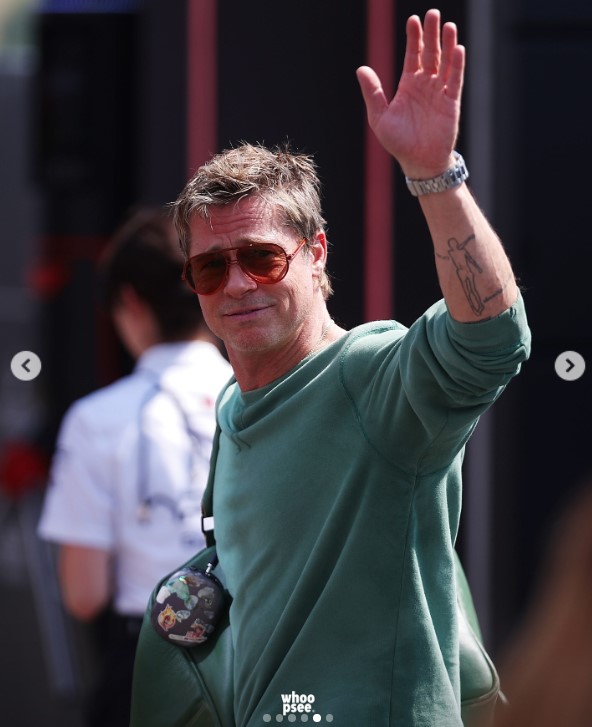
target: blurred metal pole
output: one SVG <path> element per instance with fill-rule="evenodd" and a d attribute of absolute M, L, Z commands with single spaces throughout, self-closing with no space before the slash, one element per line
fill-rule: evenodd
<path fill-rule="evenodd" d="M 187 123 L 187 172 L 188 178 L 217 151 L 217 124 L 218 120 L 217 107 L 218 103 L 217 90 L 218 79 L 217 74 L 217 0 L 188 0 L 187 5 Z"/>

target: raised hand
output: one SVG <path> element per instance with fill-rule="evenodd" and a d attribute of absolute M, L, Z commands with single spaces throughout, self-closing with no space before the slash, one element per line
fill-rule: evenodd
<path fill-rule="evenodd" d="M 366 106 L 369 124 L 381 144 L 399 163 L 407 176 L 414 179 L 426 179 L 440 174 L 454 163 L 452 153 L 458 132 L 465 61 L 465 48 L 457 43 L 457 30 L 454 23 L 445 23 L 440 34 L 440 11 L 432 8 L 426 14 L 423 26 L 418 16 L 410 16 L 406 25 L 407 40 L 403 71 L 394 97 L 389 104 L 378 76 L 371 68 L 364 66 L 358 69 L 357 74 Z"/>

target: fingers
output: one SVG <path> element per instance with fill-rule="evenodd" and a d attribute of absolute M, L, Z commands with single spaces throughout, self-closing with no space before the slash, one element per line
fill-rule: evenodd
<path fill-rule="evenodd" d="M 442 71 L 445 76 L 443 80 L 446 82 L 454 50 L 457 44 L 457 29 L 455 23 L 445 23 L 442 30 L 442 42 L 441 63 Z"/>
<path fill-rule="evenodd" d="M 465 62 L 465 47 L 457 45 L 451 54 L 448 75 L 445 81 L 445 92 L 448 97 L 452 99 L 459 99 L 461 95 L 463 86 Z"/>
<path fill-rule="evenodd" d="M 421 62 L 424 71 L 433 75 L 438 73 L 440 66 L 441 53 L 440 36 L 440 11 L 433 9 L 427 12 L 424 20 L 423 35 L 423 50 L 421 54 Z"/>
<path fill-rule="evenodd" d="M 408 19 L 406 28 L 407 36 L 406 50 L 403 71 L 411 74 L 421 71 L 439 78 L 442 84 L 448 86 L 447 95 L 453 95 L 458 93 L 462 87 L 462 78 L 464 70 L 464 48 L 458 45 L 457 31 L 456 24 L 449 22 L 445 23 L 440 33 L 441 16 L 438 9 L 430 9 L 425 16 L 423 26 L 419 17 L 415 14 Z"/>
<path fill-rule="evenodd" d="M 373 122 L 380 117 L 388 105 L 380 80 L 374 70 L 366 66 L 359 67 L 356 73 L 366 107 L 369 121 L 371 126 L 375 123 Z"/>
<path fill-rule="evenodd" d="M 416 14 L 408 18 L 406 29 L 406 48 L 403 67 L 403 72 L 413 74 L 421 69 L 421 55 L 423 44 L 421 21 Z"/>
<path fill-rule="evenodd" d="M 442 83 L 446 88 L 446 95 L 452 98 L 457 98 L 461 95 L 464 76 L 465 58 L 465 47 L 458 44 L 457 33 L 457 29 L 455 23 L 447 23 L 443 26 L 442 33 L 442 50 L 440 67 L 439 72 Z"/>
<path fill-rule="evenodd" d="M 441 50 L 440 45 L 440 12 L 433 8 L 426 13 L 423 28 L 420 18 L 416 15 L 412 15 L 408 19 L 406 27 L 406 50 L 403 71 L 413 73 L 422 70 L 432 74 L 436 74 L 440 63 Z"/>

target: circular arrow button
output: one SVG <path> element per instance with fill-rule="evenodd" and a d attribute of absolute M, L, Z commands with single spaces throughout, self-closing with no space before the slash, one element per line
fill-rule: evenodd
<path fill-rule="evenodd" d="M 575 351 L 565 351 L 558 356 L 555 361 L 555 371 L 559 377 L 566 381 L 574 381 L 578 379 L 584 374 L 586 366 L 583 356 Z"/>
<path fill-rule="evenodd" d="M 41 361 L 38 355 L 30 351 L 21 351 L 13 356 L 11 363 L 11 371 L 16 378 L 22 381 L 30 381 L 36 378 L 39 374 L 41 370 Z"/>

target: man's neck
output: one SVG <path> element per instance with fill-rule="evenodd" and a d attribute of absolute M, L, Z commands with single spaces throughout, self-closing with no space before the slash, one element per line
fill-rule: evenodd
<path fill-rule="evenodd" d="M 241 391 L 246 392 L 261 388 L 280 378 L 289 372 L 305 358 L 317 352 L 342 336 L 347 332 L 332 321 L 327 312 L 326 317 L 313 327 L 310 332 L 304 332 L 287 345 L 278 346 L 277 350 L 251 351 L 238 351 L 228 350 L 229 360 L 234 370 L 234 374 Z"/>

